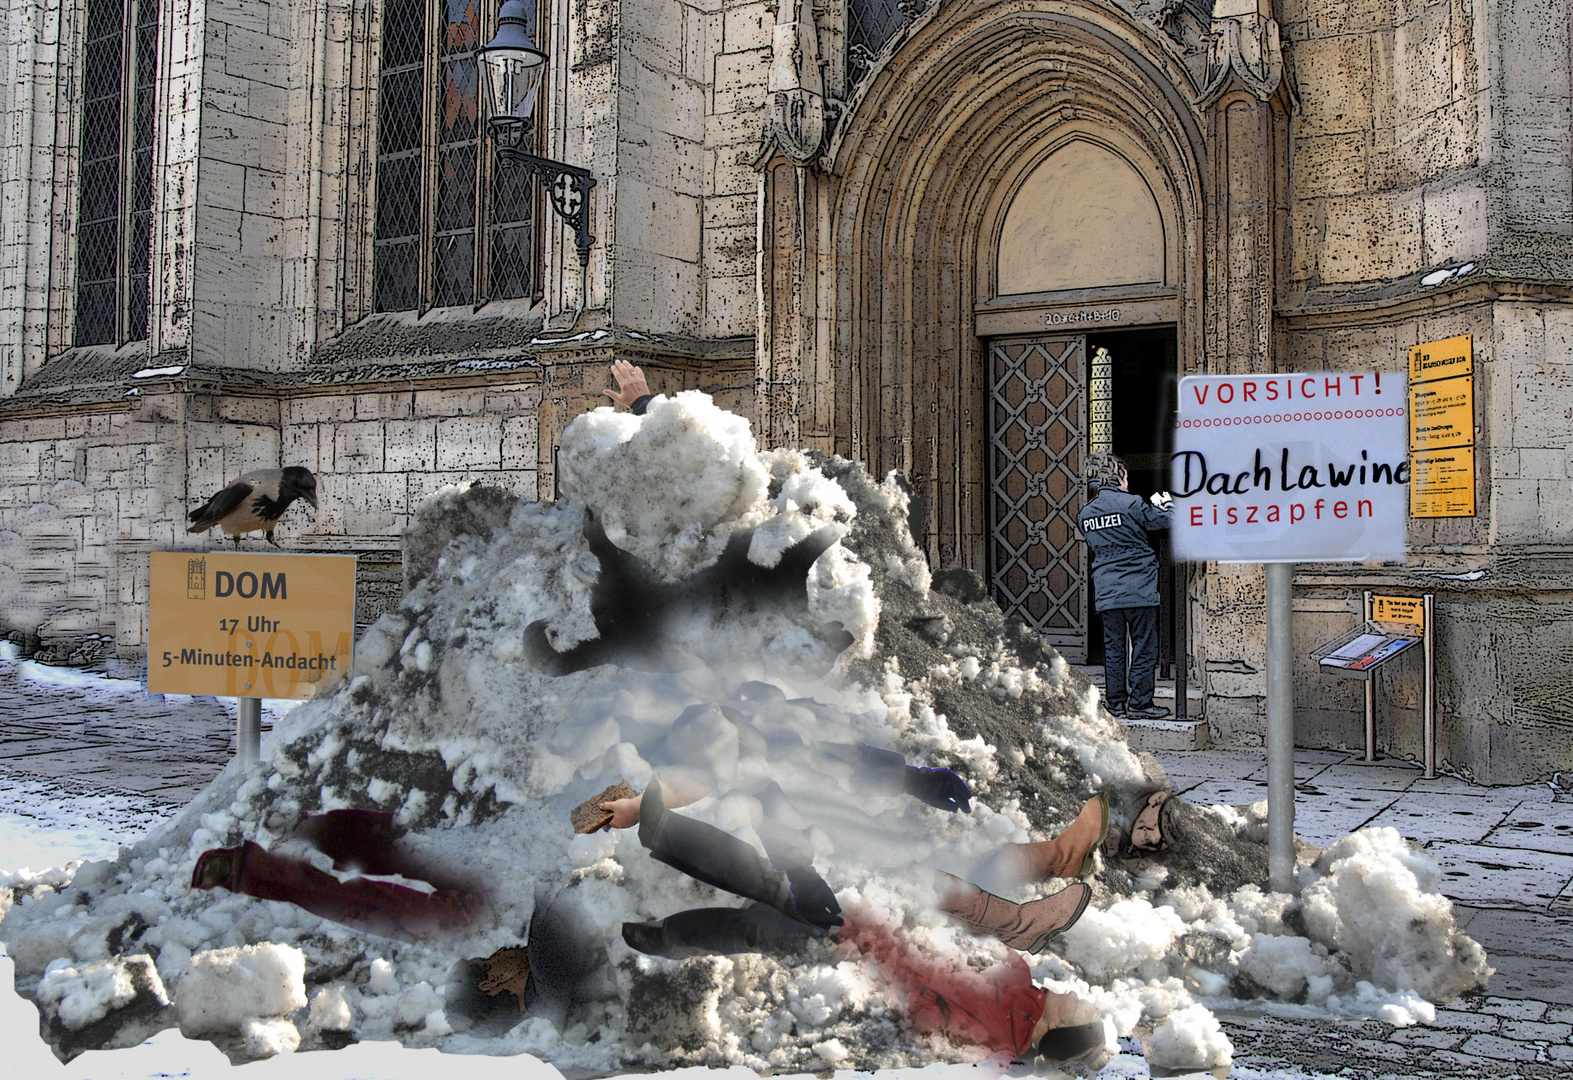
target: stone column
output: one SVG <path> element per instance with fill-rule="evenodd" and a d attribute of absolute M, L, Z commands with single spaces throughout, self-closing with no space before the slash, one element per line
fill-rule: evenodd
<path fill-rule="evenodd" d="M 816 356 L 818 228 L 821 176 L 815 162 L 825 138 L 825 93 L 812 0 L 780 0 L 772 44 L 772 65 L 768 88 L 768 114 L 763 148 L 757 163 L 762 168 L 760 221 L 762 309 L 758 332 L 755 419 L 756 436 L 767 446 L 803 446 L 805 437 L 829 433 L 804 430 L 804 393 L 817 373 L 803 368 Z"/>
<path fill-rule="evenodd" d="M 1275 368 L 1273 312 L 1286 184 L 1288 114 L 1298 107 L 1292 80 L 1287 76 L 1278 29 L 1269 0 L 1215 0 L 1208 84 L 1198 101 L 1207 118 L 1212 193 L 1209 205 L 1207 295 L 1207 371 L 1216 374 L 1271 372 Z M 1259 565 L 1214 565 L 1202 579 L 1202 600 L 1206 614 L 1200 642 L 1208 721 L 1217 738 L 1256 740 L 1264 729 L 1265 671 L 1265 582 Z"/>

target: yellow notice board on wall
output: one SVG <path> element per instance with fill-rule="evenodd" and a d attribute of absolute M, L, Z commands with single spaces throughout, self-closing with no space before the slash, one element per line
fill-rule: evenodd
<path fill-rule="evenodd" d="M 1409 415 L 1410 433 L 1410 517 L 1417 518 L 1474 517 L 1476 511 L 1472 337 L 1466 335 L 1420 344 L 1410 349 Z"/>
<path fill-rule="evenodd" d="M 151 555 L 148 692 L 246 697 L 308 698 L 347 675 L 351 664 L 354 636 L 356 556 L 156 552 Z"/>

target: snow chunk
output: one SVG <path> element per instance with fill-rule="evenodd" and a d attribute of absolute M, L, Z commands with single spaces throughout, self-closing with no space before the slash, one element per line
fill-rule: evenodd
<path fill-rule="evenodd" d="M 383 995 L 391 995 L 399 993 L 399 986 L 393 965 L 385 959 L 380 957 L 373 960 L 370 965 L 369 988 L 374 994 Z"/>
<path fill-rule="evenodd" d="M 249 946 L 211 950 L 193 955 L 177 987 L 177 1004 L 181 1030 L 189 1035 L 240 1031 L 246 1019 L 284 1016 L 308 1004 L 304 987 L 305 955 L 294 946 L 266 942 Z"/>
<path fill-rule="evenodd" d="M 150 958 L 145 955 L 91 963 L 79 969 L 58 960 L 50 964 L 38 988 L 38 1000 L 41 1005 L 52 1006 L 62 1025 L 71 1030 L 78 1030 L 129 1004 L 138 994 L 137 982 L 142 982 L 161 1005 L 168 1005 L 168 997 Z"/>
<path fill-rule="evenodd" d="M 1340 968 L 1326 956 L 1325 949 L 1301 937 L 1275 936 L 1260 933 L 1253 935 L 1250 946 L 1239 958 L 1240 971 L 1281 999 L 1297 1001 L 1304 996 L 1324 1001 L 1333 987 L 1333 978 Z"/>
<path fill-rule="evenodd" d="M 1450 901 L 1439 892 L 1440 870 L 1430 855 L 1409 846 L 1394 828 L 1361 829 L 1324 850 L 1313 867 L 1322 877 L 1303 889 L 1302 900 L 1306 926 L 1313 940 L 1347 955 L 1355 975 L 1390 990 L 1412 990 L 1432 1002 L 1446 1002 L 1481 982 L 1491 973 L 1483 949 L 1455 926 Z"/>
<path fill-rule="evenodd" d="M 655 397 L 642 417 L 600 408 L 576 418 L 562 434 L 558 462 L 563 491 L 589 508 L 612 543 L 646 561 L 675 581 L 718 557 L 736 522 L 763 509 L 770 473 L 758 459 L 748 420 L 716 407 L 706 394 L 687 390 L 671 398 Z"/>
<path fill-rule="evenodd" d="M 301 1039 L 300 1032 L 292 1022 L 285 1018 L 269 1018 L 247 1017 L 241 1022 L 240 1033 L 244 1040 L 244 1051 L 251 1059 L 261 1059 L 275 1056 L 280 1053 L 291 1053 L 297 1049 Z"/>
<path fill-rule="evenodd" d="M 1175 1072 L 1184 1071 L 1209 1071 L 1215 1069 L 1227 1070 L 1232 1064 L 1232 1045 L 1214 1015 L 1202 1005 L 1194 1004 L 1170 1014 L 1145 1042 L 1145 1056 L 1150 1065 Z"/>
<path fill-rule="evenodd" d="M 307 1020 L 307 1030 L 312 1032 L 331 1031 L 349 1031 L 353 1026 L 353 1014 L 344 985 L 336 985 L 318 990 L 312 998 Z"/>
<path fill-rule="evenodd" d="M 871 654 L 880 611 L 880 601 L 872 586 L 870 568 L 838 543 L 821 554 L 811 569 L 808 581 L 809 612 L 814 618 L 827 622 L 839 622 L 854 640 L 847 652 L 858 657 L 866 657 Z"/>
<path fill-rule="evenodd" d="M 1083 969 L 1089 980 L 1103 982 L 1117 975 L 1134 973 L 1146 978 L 1156 978 L 1164 972 L 1164 960 L 1186 927 L 1175 911 L 1168 907 L 1155 908 L 1147 899 L 1139 897 L 1117 901 L 1106 908 L 1088 907 L 1078 922 L 1063 934 L 1065 956 Z"/>

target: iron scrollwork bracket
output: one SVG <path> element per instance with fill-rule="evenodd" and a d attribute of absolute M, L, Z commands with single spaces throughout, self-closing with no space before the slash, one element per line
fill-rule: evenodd
<path fill-rule="evenodd" d="M 555 212 L 575 233 L 575 245 L 581 267 L 588 267 L 590 249 L 596 238 L 589 230 L 589 194 L 598 181 L 588 170 L 524 152 L 514 147 L 500 145 L 497 150 L 499 161 L 504 167 L 528 170 L 541 184 Z"/>

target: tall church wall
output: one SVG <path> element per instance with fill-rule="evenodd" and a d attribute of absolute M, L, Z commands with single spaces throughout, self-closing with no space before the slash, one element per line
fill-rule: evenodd
<path fill-rule="evenodd" d="M 1292 56 L 1301 107 L 1291 122 L 1289 261 L 1284 287 L 1290 292 L 1401 278 L 1442 262 L 1483 254 L 1487 241 L 1487 203 L 1480 145 L 1489 128 L 1492 103 L 1491 68 L 1480 61 L 1486 46 L 1473 3 L 1462 0 L 1425 4 L 1378 0 L 1332 5 L 1298 1 L 1284 4 L 1280 20 Z"/>
<path fill-rule="evenodd" d="M 1573 227 L 1573 57 L 1567 2 L 1476 4 L 1447 1 L 1428 4 L 1285 5 L 1284 32 L 1290 41 L 1302 107 L 1292 121 L 1286 264 L 1279 305 L 1279 366 L 1295 370 L 1405 369 L 1411 345 L 1464 334 L 1474 339 L 1477 509 L 1475 517 L 1411 521 L 1407 562 L 1392 566 L 1316 565 L 1299 568 L 1294 602 L 1298 740 L 1305 746 L 1358 746 L 1365 742 L 1360 684 L 1323 676 L 1309 659 L 1310 650 L 1355 624 L 1364 588 L 1436 595 L 1438 761 L 1490 783 L 1522 783 L 1572 765 L 1564 735 L 1573 707 L 1547 657 L 1563 655 L 1573 595 L 1566 587 L 1573 502 L 1566 448 L 1573 443 L 1573 287 L 1568 236 Z M 1421 666 L 1413 657 L 1379 677 L 1377 740 L 1380 751 L 1418 759 L 1423 754 Z M 1210 715 L 1221 737 L 1252 741 L 1262 732 L 1248 686 Z M 1472 271 L 1435 285 L 1421 280 L 1435 268 L 1467 265 Z"/>
<path fill-rule="evenodd" d="M 615 193 L 616 258 L 613 267 L 613 319 L 620 325 L 707 338 L 753 336 L 757 314 L 755 280 L 757 173 L 753 166 L 762 128 L 774 17 L 762 2 L 725 2 L 667 5 L 640 3 L 621 7 L 617 113 L 618 173 L 605 181 Z"/>
<path fill-rule="evenodd" d="M 286 190 L 309 179 L 291 168 L 291 147 L 310 120 L 291 116 L 291 66 L 310 55 L 310 43 L 297 50 L 292 6 L 286 3 L 241 4 L 233 0 L 208 0 L 203 11 L 198 154 L 195 166 L 191 361 L 216 367 L 277 370 L 291 354 L 287 335 L 298 327 L 286 314 L 283 289 L 285 260 L 302 255 L 285 223 Z"/>

